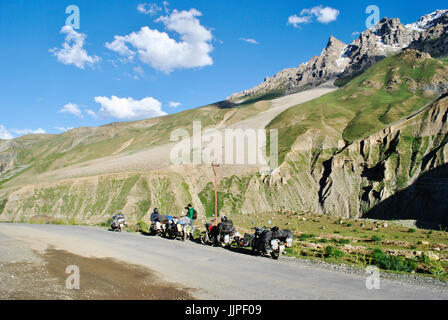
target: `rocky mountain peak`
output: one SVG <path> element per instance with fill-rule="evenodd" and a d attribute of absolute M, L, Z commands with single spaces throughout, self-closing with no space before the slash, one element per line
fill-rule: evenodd
<path fill-rule="evenodd" d="M 255 95 L 261 95 L 274 90 L 279 90 L 289 94 L 305 87 L 319 85 L 332 78 L 341 77 L 349 78 L 365 70 L 388 56 L 396 54 L 407 48 L 410 48 L 437 56 L 448 54 L 448 10 L 438 10 L 430 14 L 424 16 L 416 22 L 405 26 L 399 18 L 384 18 L 373 27 L 361 33 L 358 39 L 347 45 L 333 36 L 329 38 L 327 45 L 320 55 L 312 58 L 307 62 L 298 67 L 284 70 L 270 78 L 266 77 L 264 82 L 255 88 L 232 95 L 232 98 L 242 98 Z"/>
<path fill-rule="evenodd" d="M 434 12 L 426 15 L 421 18 L 416 22 L 411 24 L 406 25 L 406 28 L 411 29 L 418 31 L 423 31 L 431 28 L 438 24 L 443 23 L 445 24 L 448 23 L 448 10 L 438 10 Z"/>
<path fill-rule="evenodd" d="M 336 53 L 340 55 L 342 50 L 344 50 L 346 46 L 346 44 L 336 38 L 332 36 L 330 36 L 329 40 L 325 49 L 326 51 L 326 53 Z"/>

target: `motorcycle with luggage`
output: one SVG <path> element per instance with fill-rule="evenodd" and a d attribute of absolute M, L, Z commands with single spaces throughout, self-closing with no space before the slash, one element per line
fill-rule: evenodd
<path fill-rule="evenodd" d="M 214 225 L 210 223 L 206 223 L 205 226 L 206 231 L 202 233 L 200 238 L 202 244 L 218 246 L 225 248 L 230 248 L 233 243 L 240 240 L 240 235 L 233 226 L 233 222 L 225 217 L 223 217 L 221 221 L 218 225 Z"/>
<path fill-rule="evenodd" d="M 291 231 L 286 229 L 285 230 L 281 230 L 277 227 L 270 228 L 266 227 L 261 228 L 256 226 L 254 235 L 249 234 L 245 234 L 244 238 L 241 239 L 238 244 L 242 247 L 252 247 L 252 254 L 256 255 L 260 255 L 271 256 L 275 260 L 279 259 L 280 256 L 285 253 L 285 248 L 292 248 L 293 242 L 293 236 Z"/>
<path fill-rule="evenodd" d="M 122 232 L 127 225 L 127 222 L 123 214 L 120 213 L 112 217 L 113 220 L 111 224 L 111 230 L 117 232 Z"/>
<path fill-rule="evenodd" d="M 193 228 L 190 223 L 190 219 L 187 217 L 180 218 L 176 217 L 172 217 L 168 216 L 168 218 L 162 225 L 162 235 L 166 238 L 173 239 L 177 239 L 185 241 L 189 238 L 191 239 L 193 236 Z"/>
<path fill-rule="evenodd" d="M 151 214 L 150 221 L 151 219 L 150 231 L 151 235 L 156 236 L 162 236 L 165 232 L 165 223 L 169 220 L 169 216 L 164 215 L 160 215 L 157 208 L 155 208 L 153 213 Z"/>

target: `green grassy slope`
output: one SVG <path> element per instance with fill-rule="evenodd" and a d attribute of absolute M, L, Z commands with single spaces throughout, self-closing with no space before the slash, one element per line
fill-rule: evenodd
<path fill-rule="evenodd" d="M 363 138 L 384 128 L 412 114 L 437 98 L 440 93 L 433 89 L 441 82 L 448 83 L 448 62 L 433 59 L 425 56 L 419 57 L 415 51 L 409 51 L 386 59 L 380 62 L 349 82 L 339 90 L 312 101 L 291 108 L 278 116 L 268 125 L 268 129 L 279 129 L 279 143 L 280 161 L 283 162 L 285 156 L 290 150 L 293 143 L 302 135 L 310 129 L 319 129 L 322 135 L 337 135 L 347 143 Z"/>

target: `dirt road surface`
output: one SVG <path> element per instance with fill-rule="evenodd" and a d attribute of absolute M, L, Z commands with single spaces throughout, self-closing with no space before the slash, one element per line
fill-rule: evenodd
<path fill-rule="evenodd" d="M 363 299 L 384 300 L 407 299 L 448 299 L 448 285 L 402 278 L 397 279 L 381 278 L 380 290 L 367 290 L 366 285 L 367 274 L 360 272 L 349 272 L 328 266 L 313 264 L 283 256 L 278 262 L 268 258 L 250 256 L 246 253 L 205 246 L 190 242 L 174 241 L 132 233 L 114 233 L 102 228 L 68 226 L 13 224 L 0 224 L 0 299 L 229 299 L 233 300 L 296 299 Z M 65 289 L 68 265 L 77 265 L 80 271 L 80 289 L 76 291 Z"/>

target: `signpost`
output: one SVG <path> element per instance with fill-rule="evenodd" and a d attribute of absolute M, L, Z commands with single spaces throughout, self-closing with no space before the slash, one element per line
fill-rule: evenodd
<path fill-rule="evenodd" d="M 214 185 L 215 191 L 215 227 L 218 223 L 218 197 L 217 193 L 218 183 L 218 172 L 219 164 L 215 163 L 212 164 L 212 165 L 215 177 L 215 181 Z"/>

